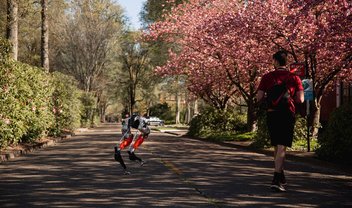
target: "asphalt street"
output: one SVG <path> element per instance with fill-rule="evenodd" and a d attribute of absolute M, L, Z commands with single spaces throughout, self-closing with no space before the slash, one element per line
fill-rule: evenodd
<path fill-rule="evenodd" d="M 106 124 L 99 127 L 80 133 L 53 146 L 44 148 L 39 150 L 0 164 L 0 207 L 352 207 L 352 177 L 350 173 L 306 162 L 290 160 L 286 161 L 286 175 L 288 182 L 286 193 L 273 193 L 269 188 L 273 172 L 273 166 L 272 157 L 240 148 L 235 148 L 159 132 L 152 132 L 150 136 L 135 153 L 148 162 L 142 167 L 136 162 L 128 160 L 126 150 L 122 154 L 132 175 L 124 175 L 121 167 L 113 158 L 113 147 L 121 136 L 120 127 L 115 124 Z"/>

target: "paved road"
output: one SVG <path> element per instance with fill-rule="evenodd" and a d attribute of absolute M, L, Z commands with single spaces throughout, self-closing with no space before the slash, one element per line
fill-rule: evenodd
<path fill-rule="evenodd" d="M 241 149 L 237 149 L 163 133 L 153 132 L 149 139 L 142 145 L 137 154 L 148 162 L 141 168 L 136 162 L 125 161 L 132 172 L 132 175 L 122 175 L 122 171 L 118 164 L 113 160 L 113 145 L 120 135 L 117 128 L 112 125 L 106 125 L 83 133 L 55 145 L 0 164 L 0 207 L 352 207 L 352 178 L 350 174 L 306 163 L 291 161 L 287 161 L 286 173 L 288 181 L 288 193 L 272 193 L 268 187 L 271 181 L 272 173 L 272 165 L 271 157 Z"/>

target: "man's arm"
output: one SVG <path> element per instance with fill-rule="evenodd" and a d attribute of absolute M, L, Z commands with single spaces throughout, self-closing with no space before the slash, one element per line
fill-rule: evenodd
<path fill-rule="evenodd" d="M 297 91 L 296 95 L 295 100 L 296 103 L 300 103 L 299 104 L 304 102 L 304 91 L 302 90 L 298 91 Z"/>

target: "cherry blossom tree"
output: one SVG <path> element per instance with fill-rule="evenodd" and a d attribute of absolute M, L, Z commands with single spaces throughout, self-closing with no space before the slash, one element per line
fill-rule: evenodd
<path fill-rule="evenodd" d="M 320 103 L 325 92 L 331 90 L 333 84 L 337 79 L 342 80 L 351 80 L 352 76 L 349 72 L 352 67 L 351 63 L 352 59 L 352 3 L 347 1 L 327 1 L 315 0 L 302 5 L 297 3 L 290 5 L 300 13 L 293 15 L 293 21 L 290 22 L 293 27 L 296 26 L 296 32 L 291 35 L 292 42 L 298 45 L 297 51 L 304 55 L 304 60 L 307 64 L 308 72 L 313 81 L 314 87 L 314 101 L 312 107 L 311 121 L 314 128 L 313 135 L 316 135 L 318 131 L 317 127 L 320 119 Z M 297 22 L 296 25 L 291 22 Z"/>
<path fill-rule="evenodd" d="M 268 39 L 279 48 L 283 48 L 293 56 L 295 62 L 304 62 L 307 70 L 307 77 L 312 79 L 314 87 L 314 100 L 312 103 L 310 118 L 309 119 L 313 128 L 313 135 L 317 135 L 320 117 L 320 103 L 323 96 L 326 92 L 332 89 L 335 80 L 350 80 L 352 76 L 348 71 L 351 69 L 352 49 L 352 3 L 344 0 L 338 1 L 329 0 L 327 1 L 316 0 L 304 1 L 290 1 L 278 0 L 276 1 L 257 2 L 249 5 L 247 9 L 255 16 L 258 24 L 256 34 Z"/>
<path fill-rule="evenodd" d="M 157 72 L 164 74 L 186 74 L 188 77 L 188 89 L 214 106 L 220 109 L 226 109 L 227 104 L 239 96 L 234 95 L 242 95 L 248 107 L 248 125 L 253 131 L 255 120 L 255 106 L 256 84 L 259 74 L 268 67 L 268 49 L 267 44 L 263 44 L 263 41 L 250 34 L 249 25 L 244 24 L 241 20 L 241 16 L 244 5 L 235 1 L 192 1 L 188 4 L 177 7 L 169 18 L 150 27 L 149 35 L 156 38 L 163 38 L 168 41 L 173 42 L 177 42 L 180 47 L 179 51 L 171 51 L 168 63 L 162 67 L 158 68 Z"/>
<path fill-rule="evenodd" d="M 313 79 L 315 99 L 312 109 L 312 118 L 313 126 L 318 123 L 320 112 L 320 101 L 325 92 L 330 89 L 335 78 L 348 79 L 352 76 L 346 72 L 351 69 L 351 4 L 347 1 L 323 1 L 319 0 L 301 1 L 274 0 L 262 1 L 247 1 L 243 3 L 233 0 L 191 0 L 186 4 L 177 5 L 165 20 L 152 25 L 146 33 L 147 37 L 156 39 L 161 38 L 166 41 L 174 42 L 179 46 L 170 52 L 169 61 L 163 66 L 158 68 L 157 72 L 164 75 L 179 74 L 185 74 L 188 78 L 188 88 L 196 95 L 204 98 L 207 93 L 219 90 L 215 96 L 221 100 L 231 100 L 224 97 L 234 97 L 237 91 L 246 102 L 248 107 L 248 126 L 253 130 L 255 119 L 255 102 L 256 86 L 262 74 L 272 70 L 270 57 L 275 51 L 284 49 L 292 55 L 294 62 L 305 62 L 309 77 Z"/>

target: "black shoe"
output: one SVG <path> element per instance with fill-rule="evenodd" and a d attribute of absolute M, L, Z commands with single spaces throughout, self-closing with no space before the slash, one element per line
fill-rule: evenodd
<path fill-rule="evenodd" d="M 283 169 L 280 175 L 280 181 L 281 185 L 286 185 L 287 183 L 284 173 Z"/>
<path fill-rule="evenodd" d="M 274 177 L 270 187 L 273 190 L 279 192 L 286 192 L 285 186 L 284 188 L 280 182 L 281 178 L 281 173 L 279 173 L 275 172 L 274 175 Z"/>
<path fill-rule="evenodd" d="M 128 151 L 129 157 L 130 160 L 133 161 L 137 160 L 137 158 L 134 153 L 135 152 L 132 152 Z"/>

